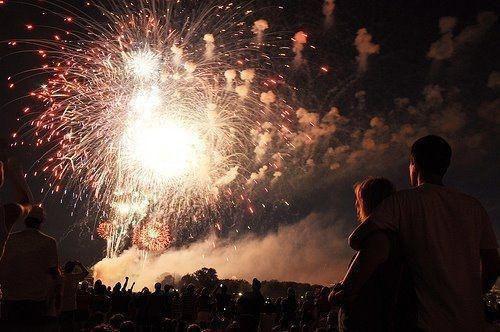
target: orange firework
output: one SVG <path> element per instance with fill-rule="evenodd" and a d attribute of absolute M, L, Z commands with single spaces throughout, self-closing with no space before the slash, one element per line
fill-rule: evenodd
<path fill-rule="evenodd" d="M 133 235 L 133 242 L 139 249 L 143 250 L 159 252 L 163 251 L 169 248 L 171 243 L 171 236 L 169 227 L 163 223 L 156 221 L 150 221 L 148 222 L 144 222 L 135 229 Z"/>
<path fill-rule="evenodd" d="M 107 221 L 103 221 L 98 225 L 97 229 L 97 233 L 100 237 L 104 239 L 108 239 L 112 234 L 113 230 L 113 224 Z"/>

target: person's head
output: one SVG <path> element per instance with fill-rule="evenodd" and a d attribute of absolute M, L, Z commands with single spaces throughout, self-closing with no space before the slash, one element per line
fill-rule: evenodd
<path fill-rule="evenodd" d="M 33 207 L 30 211 L 25 219 L 25 224 L 27 228 L 40 229 L 41 225 L 45 220 L 45 213 L 44 209 L 40 206 L 33 206 Z"/>
<path fill-rule="evenodd" d="M 261 287 L 261 282 L 256 278 L 254 278 L 252 282 L 252 289 L 255 291 L 260 291 Z"/>
<path fill-rule="evenodd" d="M 155 287 L 155 292 L 160 292 L 162 288 L 162 287 L 161 283 L 157 282 L 156 284 L 155 282 L 154 289 Z"/>
<path fill-rule="evenodd" d="M 64 264 L 63 270 L 65 274 L 68 274 L 73 272 L 76 265 L 74 261 L 69 261 Z"/>
<path fill-rule="evenodd" d="M 201 329 L 199 325 L 195 324 L 191 324 L 187 329 L 188 332 L 201 332 Z"/>
<path fill-rule="evenodd" d="M 134 322 L 132 321 L 126 321 L 122 322 L 119 328 L 119 331 L 122 332 L 134 332 L 136 331 L 136 327 Z"/>
<path fill-rule="evenodd" d="M 173 288 L 172 285 L 168 284 L 165 284 L 163 287 L 164 292 L 167 293 Z"/>
<path fill-rule="evenodd" d="M 118 330 L 123 322 L 125 321 L 125 316 L 119 313 L 118 314 L 114 314 L 109 320 L 109 322 L 111 326 L 114 330 Z"/>
<path fill-rule="evenodd" d="M 452 154 L 452 150 L 449 144 L 441 137 L 434 135 L 429 135 L 419 139 L 413 143 L 410 153 L 409 172 L 411 185 L 416 186 L 426 182 L 436 183 L 441 184 L 444 176 L 450 164 Z"/>
<path fill-rule="evenodd" d="M 207 296 L 209 295 L 209 291 L 208 288 L 204 287 L 203 287 L 200 292 L 200 295 Z"/>
<path fill-rule="evenodd" d="M 112 293 L 116 293 L 121 291 L 122 286 L 120 282 L 117 282 L 114 286 L 112 291 L 114 292 Z"/>
<path fill-rule="evenodd" d="M 96 289 L 101 286 L 102 286 L 103 282 L 102 284 L 102 280 L 98 279 L 94 282 L 94 289 Z"/>
<path fill-rule="evenodd" d="M 368 217 L 383 200 L 393 194 L 395 190 L 394 185 L 387 179 L 380 177 L 370 177 L 360 182 L 355 184 L 354 188 L 355 196 L 355 204 L 357 212 L 358 220 L 362 222 Z"/>
<path fill-rule="evenodd" d="M 83 280 L 80 286 L 80 289 L 83 291 L 87 291 L 89 287 L 89 283 L 88 282 L 84 280 L 84 282 Z"/>
<path fill-rule="evenodd" d="M 219 288 L 221 293 L 222 294 L 226 294 L 228 290 L 227 286 L 224 284 L 220 284 Z"/>
<path fill-rule="evenodd" d="M 100 295 L 104 295 L 106 292 L 106 286 L 102 284 L 98 285 L 95 289 L 95 294 Z"/>
<path fill-rule="evenodd" d="M 190 283 L 190 284 L 187 285 L 185 289 L 185 293 L 189 294 L 193 294 L 195 290 L 195 286 L 194 285 Z"/>

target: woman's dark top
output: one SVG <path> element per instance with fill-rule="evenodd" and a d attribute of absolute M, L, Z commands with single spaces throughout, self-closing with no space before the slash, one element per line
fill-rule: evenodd
<path fill-rule="evenodd" d="M 403 260 L 404 254 L 402 249 L 394 239 L 391 239 L 391 246 L 388 260 L 380 265 L 363 287 L 356 298 L 352 301 L 343 305 L 339 314 L 339 331 L 413 331 L 416 324 L 415 296 L 409 272 Z M 350 264 L 354 261 L 354 256 Z"/>

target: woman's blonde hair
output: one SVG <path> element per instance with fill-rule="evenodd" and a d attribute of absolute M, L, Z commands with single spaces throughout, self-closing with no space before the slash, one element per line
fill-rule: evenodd
<path fill-rule="evenodd" d="M 355 202 L 357 212 L 358 220 L 362 222 L 366 220 L 368 217 L 383 200 L 395 192 L 395 188 L 391 181 L 382 177 L 369 177 L 364 180 L 355 184 L 354 188 L 356 203 Z"/>

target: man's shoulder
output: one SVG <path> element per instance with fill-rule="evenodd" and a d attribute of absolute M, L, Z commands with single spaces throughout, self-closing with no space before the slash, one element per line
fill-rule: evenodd
<path fill-rule="evenodd" d="M 481 205 L 478 199 L 457 189 L 452 187 L 444 186 L 429 184 L 425 184 L 419 186 L 407 189 L 400 190 L 396 192 L 393 196 L 400 198 L 405 198 L 426 195 L 430 193 L 438 193 L 442 195 L 446 195 L 453 196 L 460 200 L 472 202 L 470 203 L 475 204 Z"/>
<path fill-rule="evenodd" d="M 54 244 L 56 244 L 56 242 L 55 238 L 44 233 L 40 231 L 38 231 L 37 234 L 37 236 L 41 242 L 43 242 L 49 245 Z"/>

